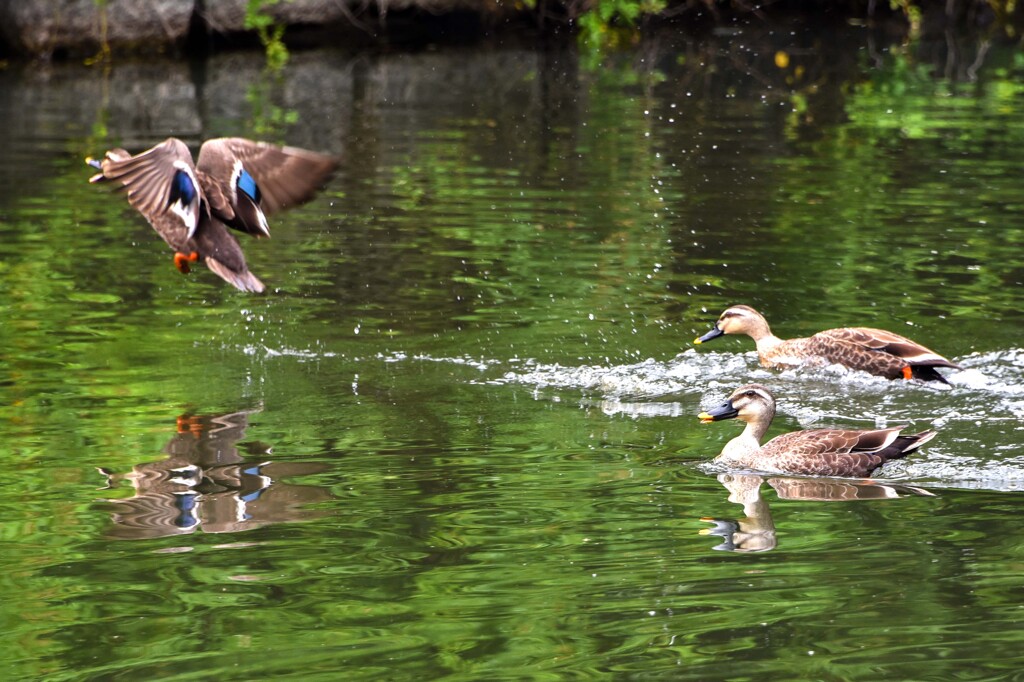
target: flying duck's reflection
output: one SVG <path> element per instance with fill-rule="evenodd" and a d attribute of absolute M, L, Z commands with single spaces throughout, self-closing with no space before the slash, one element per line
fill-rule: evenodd
<path fill-rule="evenodd" d="M 137 465 L 130 473 L 122 474 L 101 470 L 108 480 L 108 487 L 113 488 L 123 481 L 129 481 L 136 492 L 132 498 L 108 500 L 114 525 L 109 535 L 123 539 L 148 539 L 191 533 L 199 529 L 209 533 L 240 532 L 274 523 L 307 520 L 324 516 L 324 511 L 306 509 L 307 505 L 332 498 L 328 490 L 315 486 L 282 483 L 279 479 L 318 473 L 326 469 L 326 465 L 298 462 L 274 462 L 270 460 L 271 447 L 257 442 L 238 444 L 244 438 L 250 412 L 244 411 L 215 416 L 185 415 L 178 418 L 176 433 L 162 449 L 167 458 Z"/>
<path fill-rule="evenodd" d="M 714 524 L 709 528 L 700 529 L 699 534 L 720 537 L 723 541 L 712 549 L 748 553 L 769 551 L 777 546 L 776 529 L 768 503 L 761 494 L 762 483 L 767 482 L 776 492 L 779 499 L 814 501 L 847 501 L 897 498 L 909 495 L 933 496 L 930 492 L 916 487 L 874 482 L 869 479 L 843 480 L 823 478 L 805 478 L 748 474 L 722 473 L 717 478 L 729 492 L 729 501 L 743 506 L 745 517 L 739 520 L 704 517 L 700 520 Z"/>

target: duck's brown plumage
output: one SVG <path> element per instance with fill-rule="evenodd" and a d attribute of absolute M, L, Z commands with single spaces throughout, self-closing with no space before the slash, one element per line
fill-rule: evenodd
<path fill-rule="evenodd" d="M 934 430 L 910 435 L 900 435 L 905 426 L 874 430 L 821 429 L 792 432 L 778 436 L 762 446 L 759 442 L 770 425 L 776 410 L 775 398 L 767 388 L 758 384 L 749 384 L 736 389 L 726 402 L 698 415 L 704 423 L 736 418 L 747 423 L 743 433 L 729 442 L 715 460 L 730 466 L 775 473 L 830 476 L 866 477 L 887 461 L 900 458 L 921 446 L 935 436 Z"/>
<path fill-rule="evenodd" d="M 735 305 L 724 311 L 712 330 L 695 340 L 698 345 L 724 334 L 746 334 L 755 340 L 760 362 L 764 367 L 785 368 L 806 364 L 837 364 L 891 379 L 912 377 L 926 381 L 947 381 L 935 368 L 940 367 L 959 369 L 959 366 L 931 350 L 903 336 L 884 330 L 862 327 L 841 328 L 822 331 L 810 337 L 784 340 L 772 334 L 765 318 L 757 310 L 745 305 Z"/>
<path fill-rule="evenodd" d="M 241 290 L 258 293 L 264 290 L 264 284 L 249 271 L 241 247 L 229 231 L 228 227 L 257 236 L 270 236 L 265 215 L 306 201 L 337 167 L 337 161 L 332 157 L 293 147 L 284 147 L 238 138 L 219 138 L 206 141 L 202 146 L 196 164 L 186 144 L 175 138 L 169 138 L 155 147 L 134 156 L 122 149 L 109 150 L 101 161 L 87 159 L 87 163 L 100 170 L 89 182 L 115 182 L 125 190 L 129 203 L 147 219 L 155 230 L 177 253 L 175 263 L 185 272 L 189 260 L 201 260 L 216 274 Z"/>

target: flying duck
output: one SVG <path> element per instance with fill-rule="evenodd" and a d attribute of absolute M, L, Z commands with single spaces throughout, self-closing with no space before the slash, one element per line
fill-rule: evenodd
<path fill-rule="evenodd" d="M 337 160 L 330 156 L 294 147 L 283 147 L 241 138 L 220 138 L 204 141 L 195 164 L 187 145 L 177 138 L 169 138 L 163 142 L 134 156 L 122 149 L 108 150 L 102 160 L 87 158 L 86 163 L 100 171 L 89 179 L 91 183 L 115 182 L 126 192 L 129 203 L 140 212 L 175 252 L 174 263 L 182 273 L 190 272 L 189 263 L 203 262 L 216 274 L 240 290 L 257 293 L 264 291 L 264 284 L 249 271 L 241 247 L 227 227 L 258 237 L 270 237 L 266 215 L 307 201 L 337 167 Z"/>

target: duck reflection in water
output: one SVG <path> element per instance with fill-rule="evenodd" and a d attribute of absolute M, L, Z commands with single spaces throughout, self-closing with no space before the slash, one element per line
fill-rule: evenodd
<path fill-rule="evenodd" d="M 729 492 L 729 501 L 743 506 L 745 517 L 741 519 L 725 519 L 702 517 L 702 521 L 714 524 L 709 528 L 700 529 L 699 534 L 722 537 L 722 543 L 712 548 L 717 550 L 752 553 L 769 551 L 777 546 L 776 528 L 768 503 L 761 494 L 762 483 L 766 482 L 775 490 L 779 499 L 814 501 L 845 501 L 891 499 L 909 495 L 934 496 L 930 492 L 916 487 L 881 483 L 869 480 L 842 480 L 817 478 L 813 479 L 749 474 L 724 473 L 717 477 Z"/>
<path fill-rule="evenodd" d="M 323 512 L 304 509 L 305 505 L 329 499 L 331 494 L 321 487 L 281 483 L 280 478 L 313 474 L 325 470 L 325 465 L 297 462 L 274 462 L 269 460 L 271 447 L 255 442 L 238 445 L 245 436 L 249 413 L 244 411 L 214 416 L 185 415 L 178 417 L 176 432 L 162 450 L 168 457 L 158 461 L 139 464 L 128 474 L 119 474 L 104 470 L 110 488 L 129 480 L 136 491 L 132 498 L 105 500 L 113 506 L 112 517 L 115 524 L 109 535 L 123 539 L 148 539 L 192 533 L 199 528 L 208 533 L 240 532 L 274 523 L 307 520 L 323 516 Z"/>

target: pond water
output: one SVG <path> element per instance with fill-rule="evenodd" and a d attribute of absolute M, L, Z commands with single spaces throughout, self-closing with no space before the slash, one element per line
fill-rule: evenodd
<path fill-rule="evenodd" d="M 226 53 L 202 62 L 117 62 L 108 69 L 70 64 L 11 66 L 0 72 L 0 238 L 0 456 L 2 668 L 10 679 L 602 679 L 1017 679 L 1024 664 L 1024 529 L 1022 524 L 1024 380 L 1024 205 L 1020 177 L 1024 132 L 1024 54 L 971 38 L 895 45 L 861 26 L 819 31 L 748 28 L 709 37 L 661 36 L 591 67 L 569 47 L 542 50 L 500 44 L 394 53 L 298 52 L 281 75 L 266 73 L 259 54 Z M 120 145 L 137 152 L 172 134 L 192 144 L 221 134 L 259 137 L 343 155 L 342 169 L 311 204 L 272 218 L 273 239 L 243 241 L 252 270 L 269 286 L 263 297 L 237 293 L 203 268 L 179 275 L 167 248 L 122 198 L 90 184 L 83 158 Z M 753 477 L 706 466 L 739 425 L 700 425 L 695 414 L 750 380 L 769 384 L 781 399 L 773 434 L 804 427 L 907 423 L 940 434 L 921 451 L 876 473 L 876 484 Z M 882 327 L 906 334 L 963 365 L 946 386 L 891 382 L 834 368 L 776 373 L 759 368 L 749 338 L 727 337 L 696 349 L 691 343 L 733 302 L 756 306 L 785 338 L 843 325 Z"/>

